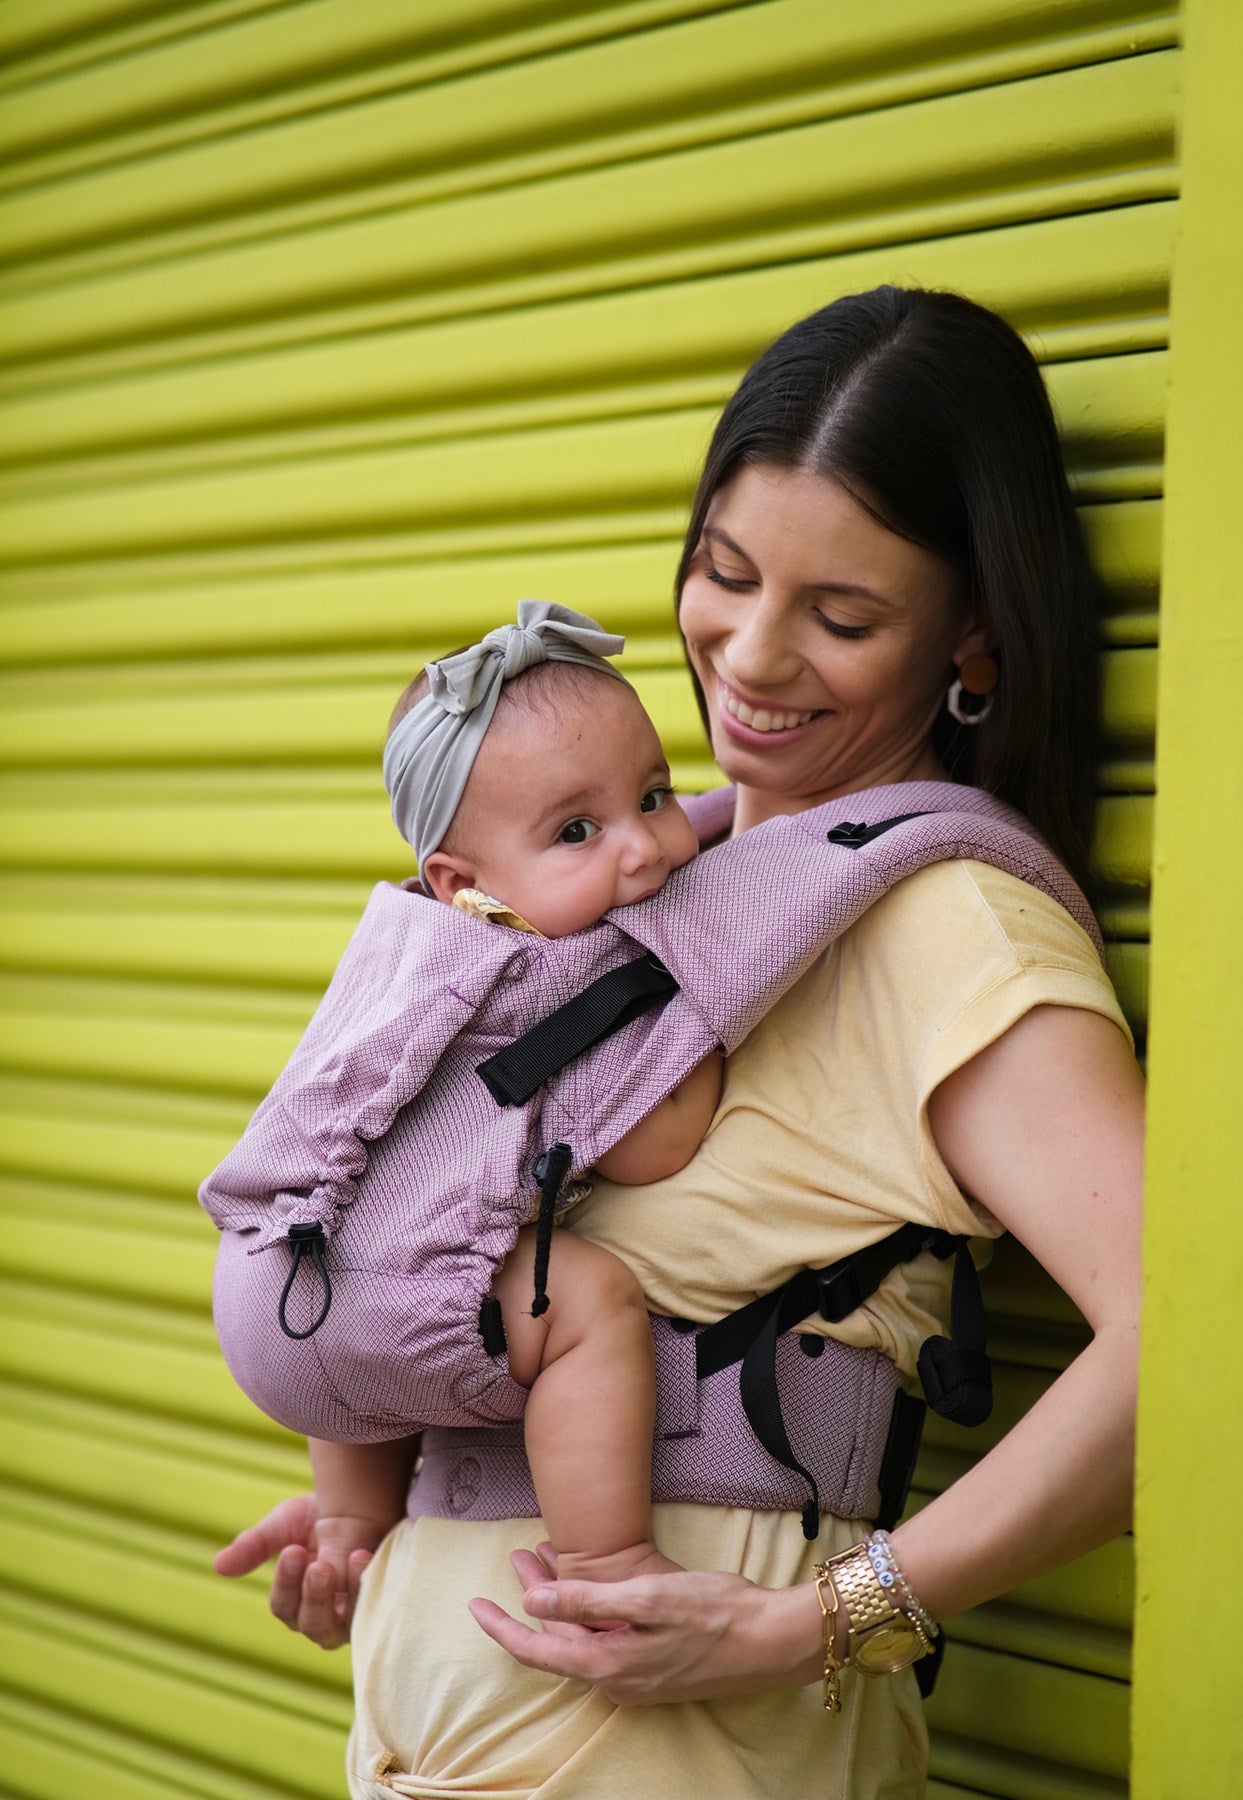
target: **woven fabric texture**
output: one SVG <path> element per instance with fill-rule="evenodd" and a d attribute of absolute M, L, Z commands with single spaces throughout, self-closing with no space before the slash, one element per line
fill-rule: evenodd
<path fill-rule="evenodd" d="M 215 1284 L 216 1328 L 235 1377 L 260 1408 L 292 1429 L 342 1441 L 392 1437 L 425 1426 L 492 1425 L 520 1417 L 524 1399 L 501 1358 L 486 1356 L 478 1330 L 479 1305 L 531 1208 L 537 1158 L 553 1141 L 569 1142 L 579 1174 L 637 1124 L 714 1045 L 731 1051 L 833 940 L 897 881 L 933 861 L 963 856 L 991 863 L 1046 890 L 1100 943 L 1090 911 L 1071 879 L 1021 819 L 985 793 L 945 783 L 913 783 L 872 790 L 749 830 L 676 871 L 659 894 L 566 939 L 542 940 L 478 921 L 406 887 L 378 886 L 304 1038 L 237 1146 L 202 1187 L 201 1200 L 223 1233 Z M 478 1064 L 609 969 L 648 950 L 676 976 L 680 992 L 574 1062 L 522 1107 L 499 1108 L 475 1072 Z M 289 1226 L 321 1223 L 335 1295 L 325 1323 L 303 1342 L 283 1336 L 277 1302 L 290 1267 Z M 308 1258 L 300 1267 L 288 1304 L 289 1324 L 305 1329 L 319 1310 L 321 1288 Z M 927 811 L 856 850 L 825 841 L 831 828 Z M 727 828 L 733 805 L 727 792 L 691 804 L 704 842 Z"/>

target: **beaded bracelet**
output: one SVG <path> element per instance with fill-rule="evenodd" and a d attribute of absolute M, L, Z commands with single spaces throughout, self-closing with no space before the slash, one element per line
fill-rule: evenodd
<path fill-rule="evenodd" d="M 878 1527 L 866 1541 L 865 1546 L 871 1564 L 883 1586 L 888 1588 L 892 1585 L 899 1590 L 902 1603 L 901 1609 L 913 1618 L 930 1640 L 939 1634 L 940 1627 L 912 1591 L 896 1559 L 888 1532 Z M 891 1580 L 884 1579 L 887 1573 Z"/>

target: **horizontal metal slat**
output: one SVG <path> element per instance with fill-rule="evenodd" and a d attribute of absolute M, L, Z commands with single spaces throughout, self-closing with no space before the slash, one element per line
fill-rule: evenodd
<path fill-rule="evenodd" d="M 230 1431 L 155 1413 L 141 1403 L 131 1407 L 0 1379 L 0 1415 L 5 1427 L 5 1476 L 37 1495 L 54 1496 L 68 1504 L 108 1513 L 112 1521 L 131 1520 L 139 1533 L 167 1530 L 196 1533 L 205 1545 L 222 1545 L 245 1523 L 261 1517 L 282 1498 L 309 1490 L 310 1473 L 303 1441 L 270 1426 L 265 1433 Z"/>
<path fill-rule="evenodd" d="M 303 1680 L 311 1664 L 328 1662 L 307 1643 L 297 1654 L 293 1638 L 267 1612 L 261 1582 L 240 1583 L 214 1575 L 201 1539 L 174 1544 L 166 1531 L 153 1543 L 138 1530 L 90 1509 L 0 1491 L 0 1582 L 57 1605 L 64 1605 L 157 1637 L 173 1632 L 229 1659 L 216 1670 L 213 1685 L 245 1696 L 250 1689 L 294 1718 L 321 1718 L 343 1732 L 349 1725 L 349 1700 L 322 1679 L 311 1685 Z M 265 1654 L 288 1645 L 284 1655 Z"/>
<path fill-rule="evenodd" d="M 7 1484 L 0 1488 L 0 1556 L 7 1581 L 51 1600 L 80 1605 L 135 1627 L 160 1632 L 176 1620 L 192 1626 L 195 1639 L 209 1648 L 273 1671 L 279 1677 L 297 1676 L 301 1692 L 289 1695 L 292 1711 L 323 1708 L 341 1724 L 348 1722 L 349 1656 L 326 1658 L 305 1641 L 275 1626 L 267 1605 L 270 1567 L 243 1578 L 223 1578 L 213 1574 L 210 1561 L 218 1547 L 215 1534 L 203 1535 L 117 1516 L 102 1505 L 92 1506 Z M 39 1554 L 39 1541 L 61 1541 L 64 1553 L 59 1559 Z M 237 1680 L 244 1685 L 248 1674 L 239 1667 Z M 17 1548 L 23 1539 L 32 1555 Z"/>
<path fill-rule="evenodd" d="M 265 6 L 256 17 L 225 21 L 222 30 L 208 12 L 199 30 L 192 14 L 189 33 L 170 42 L 145 46 L 25 88 L 15 87 L 6 98 L 0 151 L 7 159 L 78 140 L 93 142 L 155 121 L 174 120 L 266 93 L 302 88 L 343 71 L 435 53 L 463 40 L 494 40 L 510 31 L 543 23 L 567 13 L 615 12 L 602 0 L 468 0 L 422 0 L 414 10 L 400 0 L 370 0 L 365 10 L 348 5 L 348 0 L 306 0 L 296 29 Z M 659 18 L 701 10 L 690 0 L 678 4 L 634 10 Z M 93 23 L 89 12 L 72 27 L 77 35 Z M 24 34 L 7 27 L 19 45 Z"/>
<path fill-rule="evenodd" d="M 1039 1757 L 1121 1780 L 1126 1777 L 1128 1762 L 1128 1689 L 1123 1682 L 1008 1655 L 984 1651 L 959 1641 L 950 1647 L 935 1693 L 926 1708 L 931 1729 L 971 1737 L 991 1747 L 1022 1756 Z"/>
<path fill-rule="evenodd" d="M 29 1694 L 47 1706 L 73 1695 L 73 1711 L 174 1749 L 193 1751 L 211 1767 L 253 1775 L 337 1800 L 341 1789 L 342 1731 L 306 1715 L 291 1716 L 285 1704 L 287 1684 L 271 1674 L 255 1675 L 252 1696 L 228 1690 L 229 1662 L 170 1637 L 139 1632 L 115 1623 L 100 1623 L 49 1602 L 29 1599 L 10 1590 L 0 1595 L 0 1677 L 10 1689 Z"/>
<path fill-rule="evenodd" d="M 166 0 L 58 0 L 53 10 L 44 0 L 8 0 L 0 15 L 0 55 L 4 60 L 0 88 L 45 78 L 51 71 L 80 60 L 93 61 L 103 50 L 105 54 L 167 29 L 169 11 L 174 10 L 182 29 L 190 19 L 196 24 L 226 19 L 261 8 L 267 0 L 214 0 L 214 4 L 188 4 L 184 0 L 171 10 Z"/>
<path fill-rule="evenodd" d="M 253 1407 L 232 1383 L 213 1338 L 200 1351 L 183 1344 L 142 1342 L 82 1317 L 82 1296 L 74 1295 L 74 1306 L 52 1310 L 39 1294 L 4 1283 L 13 1305 L 0 1348 L 0 1372 L 11 1381 L 39 1382 L 66 1393 L 149 1409 L 160 1414 L 241 1430 L 254 1429 Z"/>
<path fill-rule="evenodd" d="M 938 1730 L 932 1733 L 931 1767 L 937 1777 L 944 1775 L 954 1781 L 949 1793 L 994 1796 L 999 1800 L 1125 1800 L 1129 1789 L 1125 1778 L 1099 1774 L 1054 1763 L 1046 1758 L 1001 1750 L 977 1740 Z M 929 1800 L 935 1795 L 942 1782 L 936 1779 L 929 1784 Z"/>
<path fill-rule="evenodd" d="M 645 282 L 930 236 L 1167 196 L 1172 190 L 1172 125 L 1177 52 L 1167 51 L 777 133 L 485 195 L 473 196 L 204 253 L 23 292 L 0 301 L 0 341 L 13 359 L 205 328 L 290 310 L 307 311 L 383 297 L 420 295 L 442 313 L 496 302 Z"/>
<path fill-rule="evenodd" d="M 149 1202 L 143 1207 L 106 1194 L 75 1190 L 91 1204 L 58 1205 L 58 1185 L 0 1177 L 0 1274 L 11 1281 L 25 1279 L 125 1298 L 157 1300 L 165 1306 L 184 1306 L 201 1315 L 210 1290 L 216 1245 L 214 1232 L 203 1219 L 192 1237 L 184 1230 L 170 1231 L 160 1215 L 172 1213 L 170 1208 Z M 134 1215 L 140 1210 L 157 1216 L 137 1221 Z"/>
<path fill-rule="evenodd" d="M 0 959 L 6 966 L 203 981 L 247 982 L 298 988 L 325 986 L 364 907 L 369 889 L 366 883 L 350 884 L 346 897 L 330 902 L 313 883 L 290 881 L 274 889 L 263 884 L 185 881 L 182 894 L 170 893 L 168 881 L 75 877 L 71 883 L 9 873 L 0 879 Z"/>
<path fill-rule="evenodd" d="M 182 1203 L 195 1193 L 204 1173 L 213 1168 L 242 1133 L 251 1109 L 243 1102 L 56 1079 L 40 1080 L 11 1075 L 0 1079 L 0 1167 L 10 1173 L 74 1185 L 98 1185 L 140 1195 L 169 1196 Z"/>
<path fill-rule="evenodd" d="M 693 408 L 649 417 L 620 419 L 333 455 L 266 460 L 117 483 L 99 477 L 79 488 L 11 483 L 0 512 L 5 563 L 159 551 L 393 530 L 472 519 L 485 492 L 493 519 L 684 503 L 715 421 L 715 409 Z M 1049 371 L 1049 382 L 1078 491 L 1086 497 L 1130 498 L 1159 491 L 1163 408 L 1168 377 L 1165 353 L 1152 352 L 1057 365 Z"/>
<path fill-rule="evenodd" d="M 1078 0 L 1032 12 L 967 0 L 930 9 L 916 0 L 890 0 L 882 20 L 825 9 L 813 0 L 770 0 L 762 16 L 745 6 L 640 31 L 438 81 L 394 50 L 369 88 L 356 78 L 347 99 L 338 80 L 291 100 L 290 84 L 247 100 L 217 121 L 201 110 L 189 143 L 183 114 L 141 132 L 137 143 L 91 141 L 77 153 L 38 157 L 27 172 L 10 150 L 7 199 L 0 195 L 0 240 L 14 261 L 101 243 L 110 257 L 133 234 L 171 232 L 182 238 L 197 221 L 220 220 L 225 233 L 262 208 L 269 230 L 289 229 L 301 208 L 340 215 L 504 185 L 755 133 L 1110 60 L 1173 44 L 1177 26 L 1171 14 L 1136 21 L 1131 5 L 1116 6 L 1117 24 Z M 82 99 L 47 81 L 39 89 L 38 121 L 46 133 L 62 103 Z M 115 101 L 121 78 L 112 66 L 94 75 L 96 88 Z M 181 60 L 198 72 L 203 40 L 192 36 L 180 46 Z M 20 96 L 9 133 L 22 129 Z M 65 116 L 80 131 L 82 110 Z"/>
<path fill-rule="evenodd" d="M 22 1800 L 61 1800 L 68 1794 L 89 1793 L 93 1800 L 290 1800 L 290 1790 L 204 1766 L 199 1758 L 152 1745 L 140 1739 L 67 1712 L 64 1705 L 41 1704 L 24 1692 L 16 1701 L 0 1694 L 0 1766 L 22 1782 Z"/>
<path fill-rule="evenodd" d="M 719 382 L 721 398 L 755 351 L 801 311 L 840 292 L 862 291 L 896 274 L 908 283 L 957 289 L 987 301 L 1033 337 L 1037 352 L 1049 358 L 1149 347 L 1163 338 L 1175 204 L 1156 202 L 832 258 L 586 298 L 504 314 L 476 316 L 375 332 L 334 334 L 312 343 L 276 344 L 264 350 L 73 381 L 54 363 L 43 386 L 32 386 L 38 371 L 23 368 L 7 400 L 0 397 L 1 457 L 17 461 L 253 432 L 322 429 L 326 422 L 374 417 L 432 434 L 513 424 L 521 406 L 538 418 L 589 406 L 600 389 L 629 390 L 659 381 L 682 384 L 693 375 Z"/>
<path fill-rule="evenodd" d="M 92 994 L 84 991 L 76 1008 L 71 990 L 82 985 L 76 980 L 56 994 L 46 981 L 36 990 L 0 992 L 0 1028 L 6 1040 L 0 1060 L 2 1066 L 32 1074 L 66 1075 L 82 1079 L 116 1080 L 259 1099 L 295 1049 L 315 1002 L 309 1001 L 283 1022 L 197 1013 L 188 1007 L 177 1016 L 154 1017 L 125 1010 L 123 1004 L 112 1012 L 94 1008 Z"/>
<path fill-rule="evenodd" d="M 66 643 L 73 645 L 74 660 L 93 667 L 117 658 L 217 654 L 236 650 L 277 651 L 287 656 L 305 646 L 400 645 L 411 667 L 447 644 L 444 634 L 450 623 L 466 638 L 492 626 L 499 608 L 527 592 L 582 607 L 589 602 L 608 618 L 631 621 L 625 629 L 664 629 L 672 619 L 672 581 L 679 547 L 672 537 L 654 543 L 614 541 L 585 547 L 536 549 L 419 564 L 416 560 L 353 562 L 334 544 L 327 568 L 321 546 L 311 567 L 267 573 L 261 563 L 217 577 L 209 567 L 128 564 L 84 570 L 24 570 L 6 583 L 16 597 L 0 613 L 10 665 L 62 662 Z"/>

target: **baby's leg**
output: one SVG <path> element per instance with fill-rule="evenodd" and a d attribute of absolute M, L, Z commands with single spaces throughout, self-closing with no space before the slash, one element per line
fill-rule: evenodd
<path fill-rule="evenodd" d="M 636 1278 L 614 1254 L 563 1229 L 554 1234 L 548 1284 L 550 1307 L 539 1319 L 532 1317 L 535 1228 L 525 1228 L 495 1280 L 493 1290 L 501 1305 L 512 1376 L 531 1391 L 525 1413 L 526 1445 L 544 1520 L 558 1553 L 560 1575 L 605 1580 L 673 1567 L 651 1545 L 651 1452 L 655 1406 L 654 1361 L 645 1304 Z"/>

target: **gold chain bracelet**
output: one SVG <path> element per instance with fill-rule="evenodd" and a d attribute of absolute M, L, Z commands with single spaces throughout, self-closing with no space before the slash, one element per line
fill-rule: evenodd
<path fill-rule="evenodd" d="M 829 1569 L 823 1564 L 816 1564 L 814 1571 L 815 1585 L 822 1616 L 822 1630 L 824 1661 L 823 1674 L 823 1702 L 825 1712 L 835 1715 L 841 1711 L 840 1672 L 845 1662 L 837 1656 L 834 1646 L 835 1629 L 839 1600 Z M 826 1601 L 825 1592 L 827 1586 L 832 1603 Z"/>

